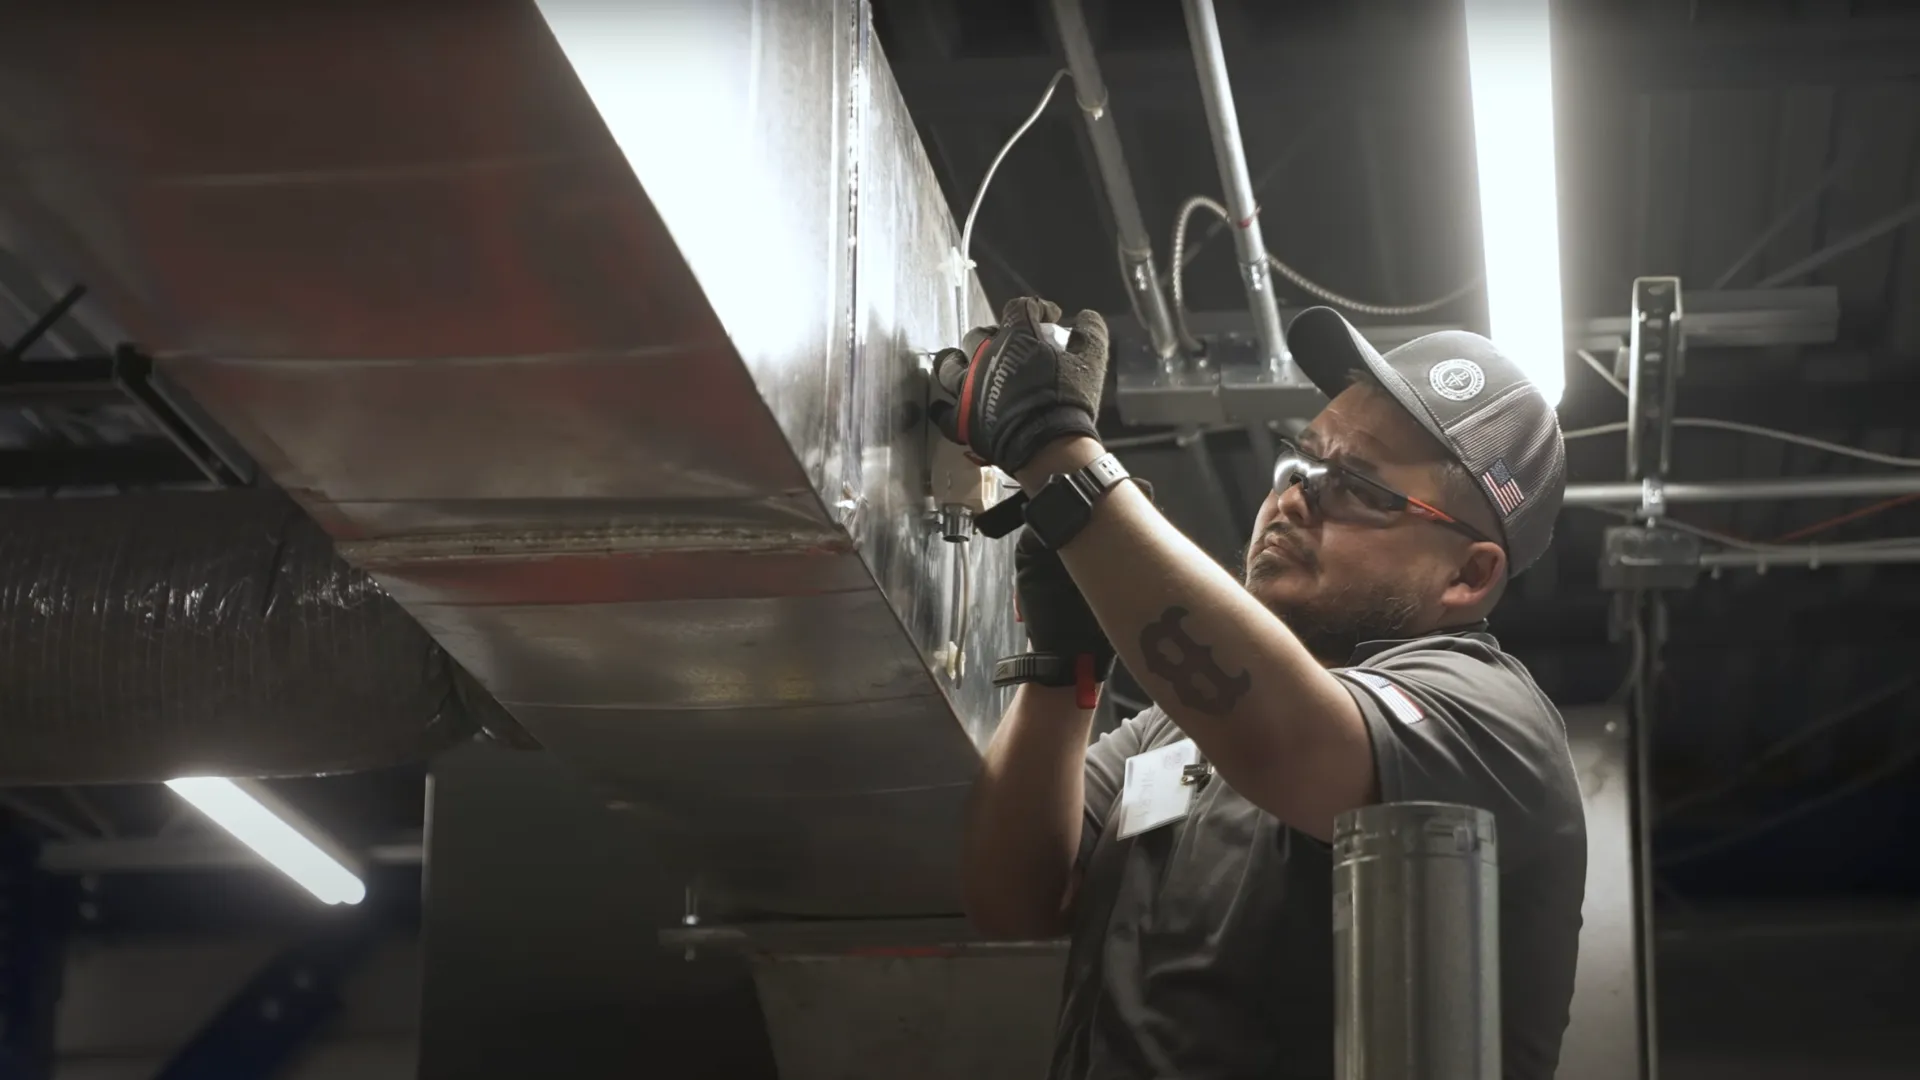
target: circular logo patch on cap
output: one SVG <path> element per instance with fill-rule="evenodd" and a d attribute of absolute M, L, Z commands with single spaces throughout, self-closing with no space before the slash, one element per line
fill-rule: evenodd
<path fill-rule="evenodd" d="M 1481 367 L 1472 361 L 1460 358 L 1441 361 L 1430 370 L 1429 379 L 1433 391 L 1448 400 L 1457 401 L 1470 400 L 1484 390 L 1485 376 Z"/>

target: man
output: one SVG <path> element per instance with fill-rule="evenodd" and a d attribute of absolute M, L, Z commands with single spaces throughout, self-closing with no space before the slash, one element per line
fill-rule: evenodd
<path fill-rule="evenodd" d="M 1022 297 L 971 348 L 942 354 L 935 422 L 979 457 L 1014 474 L 1029 499 L 1016 561 L 1021 611 L 1034 653 L 1002 663 L 997 680 L 1021 683 L 988 749 L 969 811 L 963 856 L 964 906 L 984 934 L 1023 938 L 1072 935 L 1053 1078 L 1329 1078 L 1333 1071 L 1330 837 L 1337 814 L 1375 802 L 1431 799 L 1491 810 L 1499 837 L 1504 1076 L 1545 1080 L 1554 1073 L 1570 999 L 1586 867 L 1583 814 L 1561 718 L 1521 666 L 1486 633 L 1484 620 L 1510 579 L 1545 551 L 1564 488 L 1564 450 L 1553 409 L 1489 340 L 1463 332 L 1434 333 L 1381 356 L 1330 308 L 1302 312 L 1288 332 L 1295 361 L 1332 400 L 1296 442 L 1284 445 L 1238 583 L 1166 521 L 1099 444 L 1093 423 L 1106 366 L 1106 326 L 1096 313 L 1079 313 L 1065 348 L 1043 335 L 1058 308 Z M 1087 747 L 1094 690 L 1117 652 L 1158 704 Z M 1190 795 L 1124 787 L 1129 757 L 1191 773 Z"/>

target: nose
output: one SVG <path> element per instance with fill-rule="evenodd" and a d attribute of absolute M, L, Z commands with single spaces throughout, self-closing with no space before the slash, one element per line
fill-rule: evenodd
<path fill-rule="evenodd" d="M 1278 492 L 1277 513 L 1295 525 L 1304 526 L 1309 523 L 1312 517 L 1312 509 L 1305 496 L 1303 484 L 1291 483 Z"/>

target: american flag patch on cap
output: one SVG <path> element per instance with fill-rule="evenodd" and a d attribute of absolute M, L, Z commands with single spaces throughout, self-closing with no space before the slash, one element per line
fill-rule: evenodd
<path fill-rule="evenodd" d="M 1481 477 L 1482 482 L 1494 502 L 1505 516 L 1511 516 L 1525 500 L 1525 493 L 1513 478 L 1504 459 L 1498 459 Z"/>
<path fill-rule="evenodd" d="M 1420 707 L 1398 687 L 1384 677 L 1370 672 L 1354 670 L 1348 670 L 1347 674 L 1371 688 L 1384 706 L 1397 718 L 1405 724 L 1419 723 L 1425 717 Z"/>

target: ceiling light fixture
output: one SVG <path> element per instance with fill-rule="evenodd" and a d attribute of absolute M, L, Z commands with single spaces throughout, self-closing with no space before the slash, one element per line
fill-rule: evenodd
<path fill-rule="evenodd" d="M 358 904 L 367 895 L 363 881 L 347 864 L 346 856 L 326 850 L 333 845 L 326 840 L 324 833 L 282 803 L 260 784 L 217 777 L 197 777 L 168 780 L 168 787 L 249 848 L 326 904 Z"/>
<path fill-rule="evenodd" d="M 1491 338 L 1524 370 L 1550 403 L 1558 405 L 1565 385 L 1567 354 L 1563 325 L 1553 113 L 1553 89 L 1549 0 L 1465 0 L 1466 33 Z"/>

